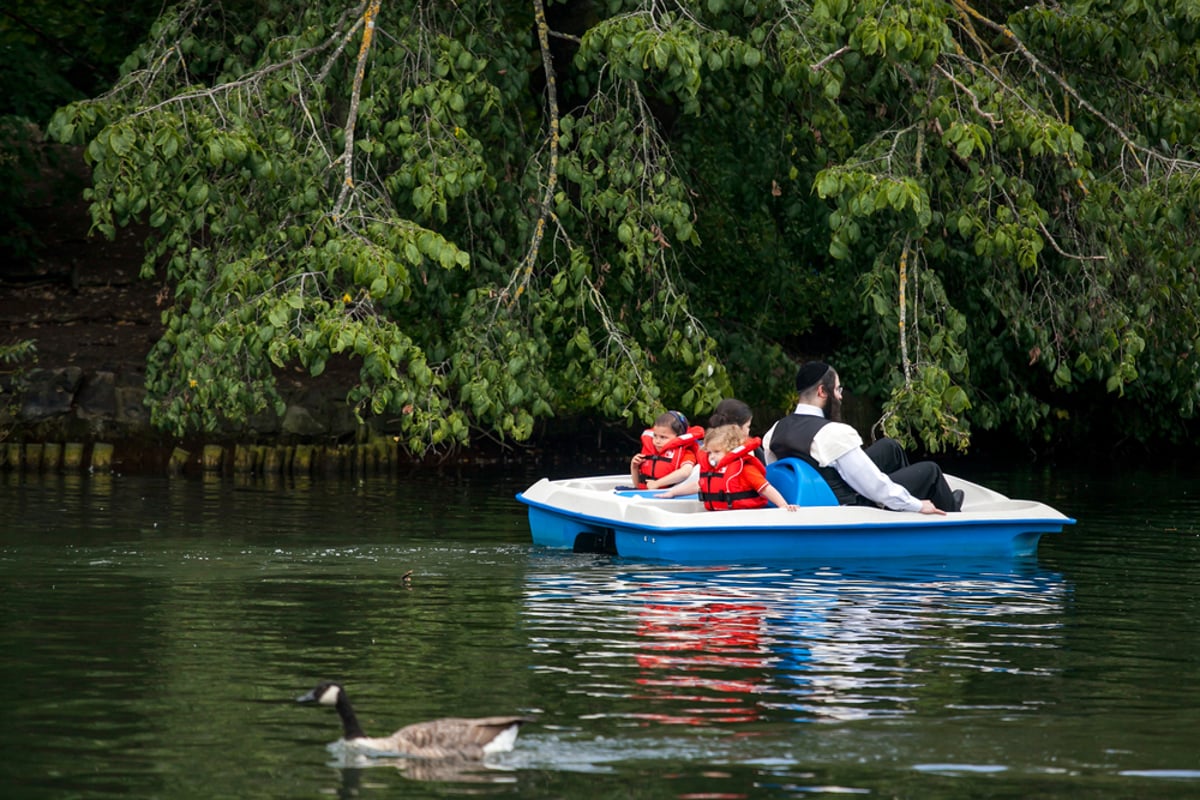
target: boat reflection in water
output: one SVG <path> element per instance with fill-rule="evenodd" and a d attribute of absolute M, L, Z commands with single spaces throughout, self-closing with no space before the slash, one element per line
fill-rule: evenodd
<path fill-rule="evenodd" d="M 704 724 L 710 720 L 724 723 L 753 721 L 759 717 L 759 707 L 746 699 L 758 693 L 763 680 L 757 673 L 769 656 L 766 618 L 768 606 L 755 602 L 711 600 L 687 588 L 646 593 L 641 599 L 645 604 L 637 612 L 637 633 L 641 644 L 634 657 L 641 672 L 635 683 L 644 690 L 646 701 L 662 699 L 703 704 L 709 716 L 647 712 L 641 716 L 666 724 Z M 730 669 L 745 675 L 734 677 L 726 674 Z"/>
<path fill-rule="evenodd" d="M 566 679 L 572 691 L 605 698 L 600 716 L 648 724 L 720 725 L 761 721 L 839 721 L 909 715 L 923 702 L 944 704 L 1003 701 L 973 695 L 991 690 L 972 677 L 997 674 L 1036 675 L 1054 673 L 1054 652 L 1061 649 L 1059 623 L 1068 589 L 1061 575 L 1038 567 L 1035 560 L 1006 559 L 993 563 L 858 562 L 846 567 L 789 566 L 785 568 L 643 566 L 571 558 L 547 558 L 528 572 L 524 616 L 533 649 L 542 653 L 534 668 Z"/>

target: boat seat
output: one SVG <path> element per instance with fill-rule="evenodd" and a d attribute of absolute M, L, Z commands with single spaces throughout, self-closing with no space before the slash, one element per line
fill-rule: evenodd
<path fill-rule="evenodd" d="M 792 457 L 776 461 L 767 466 L 766 473 L 767 480 L 775 487 L 788 502 L 802 506 L 835 506 L 839 504 L 831 488 L 812 465 L 800 458 Z"/>

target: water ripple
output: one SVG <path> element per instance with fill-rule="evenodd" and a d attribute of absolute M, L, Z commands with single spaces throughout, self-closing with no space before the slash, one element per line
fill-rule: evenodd
<path fill-rule="evenodd" d="M 923 677 L 934 670 L 964 677 L 982 673 L 1043 674 L 1050 669 L 1037 661 L 1036 649 L 1053 646 L 1059 627 L 1043 620 L 1060 615 L 1066 592 L 1060 575 L 1035 569 L 977 574 L 929 567 L 853 570 L 838 568 L 803 570 L 623 568 L 586 565 L 577 569 L 528 575 L 524 617 L 538 672 L 571 674 L 573 689 L 608 700 L 606 716 L 671 724 L 708 725 L 761 718 L 767 709 L 786 709 L 809 721 L 840 721 L 903 716 L 914 713 L 928 688 Z M 643 707 L 652 698 L 656 709 L 648 714 Z"/>

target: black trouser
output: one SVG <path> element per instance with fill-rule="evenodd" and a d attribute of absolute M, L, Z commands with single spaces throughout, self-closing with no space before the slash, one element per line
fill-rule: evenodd
<path fill-rule="evenodd" d="M 928 499 L 938 508 L 945 511 L 956 511 L 956 503 L 939 465 L 931 461 L 924 461 L 910 464 L 904 451 L 894 439 L 882 438 L 865 448 L 865 452 L 884 474 L 892 480 L 906 489 L 915 497 L 923 500 Z M 866 504 L 875 505 L 868 500 Z"/>

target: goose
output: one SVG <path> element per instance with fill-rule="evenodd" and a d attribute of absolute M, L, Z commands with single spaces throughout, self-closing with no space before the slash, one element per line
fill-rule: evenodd
<path fill-rule="evenodd" d="M 478 718 L 444 718 L 410 724 L 385 737 L 376 738 L 365 736 L 344 688 L 335 682 L 322 682 L 309 692 L 297 698 L 298 703 L 313 703 L 336 708 L 342 722 L 345 741 L 356 749 L 365 750 L 375 755 L 402 756 L 429 759 L 481 760 L 489 754 L 512 751 L 520 726 L 532 720 L 523 717 L 501 716 Z"/>

